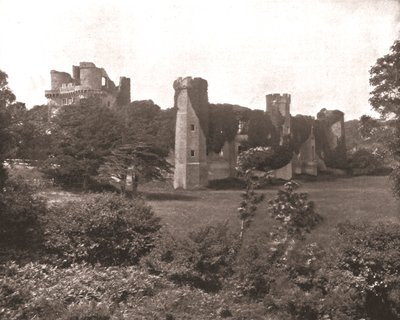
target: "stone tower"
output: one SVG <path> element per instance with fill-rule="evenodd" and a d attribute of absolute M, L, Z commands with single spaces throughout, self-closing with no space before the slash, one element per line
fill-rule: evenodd
<path fill-rule="evenodd" d="M 130 86 L 130 79 L 122 76 L 118 88 L 110 78 L 109 78 L 105 69 L 97 67 L 93 62 L 80 62 L 79 66 L 72 66 L 72 76 L 68 73 L 51 70 L 51 90 L 46 90 L 45 95 L 48 100 L 49 110 L 51 115 L 53 106 L 56 110 L 59 106 L 78 103 L 83 99 L 93 97 L 97 97 L 103 106 L 114 107 L 129 104 L 131 99 Z"/>
<path fill-rule="evenodd" d="M 175 90 L 175 106 L 178 107 L 176 121 L 175 157 L 174 188 L 193 189 L 208 185 L 208 173 L 206 143 L 206 139 L 208 128 L 208 98 L 207 89 L 208 85 L 206 79 L 186 77 L 185 79 L 179 78 L 175 81 L 173 86 Z"/>
<path fill-rule="evenodd" d="M 290 112 L 291 94 L 278 94 L 270 94 L 266 95 L 266 99 L 267 105 L 266 110 L 269 115 L 274 126 L 279 129 L 280 137 L 282 137 L 290 135 L 290 129 L 291 125 L 290 116 L 291 118 Z"/>

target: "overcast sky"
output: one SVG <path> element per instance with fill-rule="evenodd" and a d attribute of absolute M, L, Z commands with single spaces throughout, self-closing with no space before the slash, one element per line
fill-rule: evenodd
<path fill-rule="evenodd" d="M 265 94 L 279 92 L 292 93 L 292 112 L 313 115 L 323 107 L 341 109 L 349 120 L 371 111 L 368 103 L 369 89 L 369 69 L 379 57 L 387 53 L 394 40 L 400 37 L 400 2 L 393 0 L 298 0 L 291 1 L 265 0 L 181 0 L 103 1 L 99 0 L 37 1 L 0 0 L 0 68 L 8 74 L 10 86 L 19 101 L 25 102 L 28 107 L 46 102 L 43 90 L 50 89 L 50 69 L 71 72 L 72 65 L 84 61 L 90 61 L 105 69 L 116 84 L 121 75 L 131 78 L 133 100 L 151 99 L 164 109 L 173 105 L 173 82 L 177 77 L 192 76 L 201 77 L 209 81 L 209 102 L 238 104 L 255 109 L 265 109 Z"/>

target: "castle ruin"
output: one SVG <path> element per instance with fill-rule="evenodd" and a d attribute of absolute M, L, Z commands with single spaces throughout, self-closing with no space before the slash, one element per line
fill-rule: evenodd
<path fill-rule="evenodd" d="M 174 188 L 193 189 L 207 186 L 209 180 L 221 179 L 236 176 L 235 168 L 238 155 L 245 145 L 248 138 L 245 127 L 249 125 L 238 119 L 238 130 L 234 140 L 226 141 L 218 154 L 207 149 L 207 137 L 209 108 L 207 88 L 207 80 L 188 77 L 183 79 L 179 78 L 174 82 L 175 96 L 175 104 L 177 108 L 175 146 L 175 161 Z M 318 172 L 327 170 L 326 160 L 329 162 L 329 153 L 335 155 L 336 149 L 344 143 L 344 114 L 338 110 L 330 111 L 323 109 L 316 118 L 323 124 L 324 135 L 328 138 L 326 145 L 317 145 L 317 140 L 314 131 L 314 123 L 310 126 L 308 136 L 302 143 L 298 151 L 293 153 L 291 161 L 284 167 L 274 170 L 272 174 L 275 178 L 289 180 L 296 174 L 303 174 L 316 176 Z M 292 125 L 292 117 L 290 111 L 291 98 L 290 94 L 276 94 L 266 94 L 266 112 L 270 118 L 273 126 L 278 133 L 280 145 L 293 138 Z M 343 149 L 338 151 L 343 153 Z"/>
<path fill-rule="evenodd" d="M 46 90 L 45 95 L 48 100 L 49 107 L 57 107 L 77 103 L 82 99 L 86 99 L 90 97 L 98 97 L 102 106 L 112 107 L 129 104 L 131 100 L 130 83 L 130 79 L 125 77 L 120 77 L 119 87 L 111 80 L 104 69 L 96 67 L 94 63 L 90 62 L 82 62 L 77 66 L 72 66 L 72 75 L 66 72 L 51 70 L 51 90 Z"/>

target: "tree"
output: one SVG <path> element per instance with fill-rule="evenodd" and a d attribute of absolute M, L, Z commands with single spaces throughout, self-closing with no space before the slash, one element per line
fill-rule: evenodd
<path fill-rule="evenodd" d="M 64 186 L 78 186 L 87 190 L 97 174 L 97 170 L 104 161 L 104 157 L 110 154 L 111 150 L 121 143 L 121 128 L 120 123 L 114 111 L 106 107 L 100 106 L 96 100 L 89 99 L 88 101 L 75 105 L 64 106 L 58 112 L 53 120 L 52 137 L 53 135 L 53 155 L 46 160 L 42 167 L 42 171 L 47 175 L 51 177 Z"/>
<path fill-rule="evenodd" d="M 123 135 L 122 142 L 124 144 L 144 143 L 157 147 L 166 157 L 168 154 L 170 149 L 174 146 L 175 126 L 175 121 L 176 109 L 161 110 L 161 108 L 151 100 L 144 100 L 142 101 L 133 101 L 130 105 L 123 107 L 116 111 L 120 120 Z"/>
<path fill-rule="evenodd" d="M 52 152 L 52 123 L 49 118 L 48 113 L 48 105 L 37 105 L 28 110 L 19 110 L 19 112 L 15 114 L 14 123 L 15 132 L 18 137 L 18 144 L 16 152 L 16 157 L 22 159 L 34 161 L 41 161 L 46 159 Z"/>
<path fill-rule="evenodd" d="M 390 138 L 384 141 L 386 147 L 394 162 L 394 168 L 391 175 L 393 183 L 394 194 L 400 197 L 400 40 L 396 40 L 390 49 L 390 52 L 377 60 L 375 65 L 370 70 L 370 85 L 373 87 L 369 101 L 375 111 L 379 113 L 382 120 L 387 120 L 385 131 L 391 133 Z"/>
<path fill-rule="evenodd" d="M 219 153 L 227 141 L 233 141 L 238 131 L 238 125 L 237 120 L 233 111 L 233 106 L 228 104 L 224 104 L 218 105 L 210 104 L 209 113 L 209 127 L 207 139 L 207 149 L 216 153 Z"/>
<path fill-rule="evenodd" d="M 98 180 L 110 183 L 114 180 L 119 182 L 121 192 L 130 197 L 132 194 L 137 192 L 139 181 L 160 180 L 164 180 L 167 173 L 171 173 L 171 166 L 166 160 L 162 152 L 153 146 L 141 143 L 120 146 L 112 151 L 111 154 L 106 157 L 104 163 L 100 166 Z"/>
<path fill-rule="evenodd" d="M 3 186 L 6 179 L 6 172 L 3 165 L 4 161 L 8 156 L 13 144 L 12 141 L 12 136 L 10 131 L 11 119 L 11 115 L 9 111 L 10 105 L 15 101 L 16 97 L 8 86 L 7 75 L 6 73 L 0 70 L 0 187 Z"/>
<path fill-rule="evenodd" d="M 21 116 L 26 110 L 24 104 L 15 102 L 15 97 L 8 85 L 7 78 L 7 74 L 0 70 L 0 247 L 9 247 L 14 246 L 26 248 L 37 243 L 41 236 L 40 226 L 38 220 L 40 215 L 44 213 L 46 209 L 44 204 L 41 200 L 34 196 L 31 189 L 20 181 L 8 179 L 6 171 L 4 167 L 4 162 L 12 153 L 18 139 L 16 133 L 18 126 L 20 126 L 19 120 Z"/>

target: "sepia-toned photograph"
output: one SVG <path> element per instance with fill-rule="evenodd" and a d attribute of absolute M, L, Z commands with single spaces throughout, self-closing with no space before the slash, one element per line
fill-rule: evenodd
<path fill-rule="evenodd" d="M 0 0 L 0 320 L 400 320 L 400 0 L 80 0 L 56 1 Z"/>

